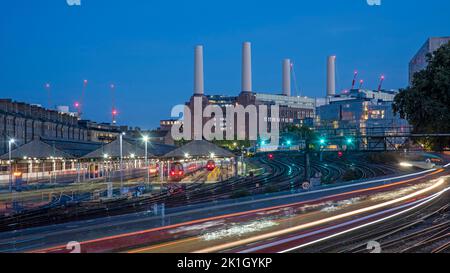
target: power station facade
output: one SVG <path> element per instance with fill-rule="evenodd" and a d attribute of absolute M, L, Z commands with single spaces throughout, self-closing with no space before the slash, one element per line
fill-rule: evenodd
<path fill-rule="evenodd" d="M 316 104 L 315 99 L 306 97 L 295 97 L 291 96 L 291 74 L 292 64 L 290 59 L 284 59 L 281 63 L 282 74 L 280 94 L 261 93 L 253 91 L 252 76 L 252 51 L 250 42 L 244 42 L 242 46 L 242 57 L 241 92 L 236 96 L 230 96 L 210 94 L 205 94 L 204 81 L 203 58 L 203 46 L 200 45 L 195 47 L 194 58 L 194 93 L 186 104 L 189 108 L 191 113 L 191 120 L 202 120 L 203 125 L 211 118 L 196 117 L 194 103 L 195 98 L 201 98 L 203 110 L 207 105 L 215 105 L 220 107 L 225 114 L 227 107 L 240 105 L 244 107 L 251 105 L 258 107 L 262 105 L 267 106 L 268 110 L 272 106 L 279 106 L 279 116 L 273 120 L 269 114 L 266 121 L 270 124 L 276 121 L 281 129 L 289 125 L 299 124 L 301 120 L 314 117 Z M 228 125 L 226 122 L 226 116 L 224 116 L 215 129 L 223 130 L 224 134 Z M 193 138 L 201 138 L 201 136 L 196 136 L 192 133 Z M 246 136 L 248 136 L 248 128 L 246 128 Z M 238 127 L 234 133 L 237 134 Z M 246 120 L 247 125 L 250 120 Z M 193 125 L 198 127 L 198 124 Z"/>
<path fill-rule="evenodd" d="M 297 96 L 292 96 L 291 87 L 292 63 L 289 58 L 280 61 L 282 73 L 280 92 L 268 93 L 257 92 L 253 89 L 252 78 L 252 44 L 246 41 L 242 45 L 242 59 L 241 92 L 235 96 L 215 94 L 205 94 L 203 57 L 203 45 L 196 46 L 194 53 L 194 93 L 186 104 L 190 110 L 192 126 L 204 125 L 217 117 L 199 117 L 194 115 L 201 115 L 201 111 L 195 111 L 195 99 L 201 99 L 201 106 L 203 110 L 208 104 L 220 107 L 225 116 L 227 107 L 235 107 L 239 105 L 246 107 L 252 105 L 258 107 L 263 105 L 269 108 L 275 105 L 279 107 L 279 114 L 276 119 L 271 117 L 270 111 L 266 119 L 269 124 L 277 122 L 281 131 L 288 126 L 308 126 L 325 135 L 338 137 L 348 135 L 361 137 L 371 135 L 383 137 L 385 141 L 387 136 L 409 133 L 411 129 L 407 121 L 393 114 L 392 103 L 398 91 L 388 91 L 382 89 L 382 82 L 377 90 L 363 89 L 361 84 L 359 88 L 354 88 L 348 91 L 338 93 L 336 85 L 336 56 L 328 56 L 326 62 L 326 80 L 324 96 L 318 99 L 309 97 Z M 369 149 L 387 148 L 374 143 L 373 139 L 367 138 L 360 142 L 360 148 Z M 215 130 L 222 130 L 225 138 L 225 133 L 230 124 L 227 124 L 227 117 L 223 116 L 217 121 Z M 246 128 L 234 128 L 235 140 L 240 130 L 245 130 L 245 134 L 248 140 L 249 132 L 249 121 L 246 116 Z M 394 146 L 400 146 L 406 139 L 397 138 L 390 140 Z M 197 136 L 192 131 L 192 139 L 200 139 L 204 137 L 202 130 Z M 384 75 L 380 79 L 384 81 Z"/>

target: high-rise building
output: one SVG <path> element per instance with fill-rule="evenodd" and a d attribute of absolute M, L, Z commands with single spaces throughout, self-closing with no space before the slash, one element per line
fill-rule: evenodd
<path fill-rule="evenodd" d="M 409 64 L 409 84 L 412 84 L 413 77 L 415 73 L 419 72 L 427 67 L 428 64 L 427 59 L 427 54 L 433 53 L 443 45 L 450 42 L 450 37 L 432 37 L 434 38 L 429 38 L 412 59 Z"/>

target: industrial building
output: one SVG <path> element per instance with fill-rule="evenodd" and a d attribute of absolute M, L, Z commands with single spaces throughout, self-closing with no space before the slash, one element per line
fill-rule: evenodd
<path fill-rule="evenodd" d="M 251 105 L 259 106 L 264 105 L 270 109 L 270 106 L 279 106 L 279 119 L 274 120 L 269 116 L 266 118 L 269 124 L 269 129 L 271 123 L 278 122 L 281 129 L 288 125 L 300 124 L 302 120 L 314 117 L 315 113 L 316 101 L 312 98 L 291 96 L 291 74 L 292 64 L 290 60 L 286 59 L 282 61 L 282 69 L 283 73 L 282 80 L 282 90 L 281 94 L 277 94 L 254 92 L 252 84 L 252 65 L 251 44 L 248 42 L 244 42 L 242 48 L 242 79 L 241 92 L 236 96 L 229 96 L 213 94 L 205 95 L 203 67 L 203 46 L 200 45 L 195 47 L 194 94 L 186 104 L 194 114 L 194 98 L 201 97 L 203 108 L 209 105 L 217 105 L 223 109 L 224 116 L 222 121 L 219 126 L 223 132 L 227 128 L 225 112 L 227 107 L 240 105 L 244 107 Z M 248 119 L 247 121 L 246 132 L 247 140 L 249 135 L 248 130 Z M 203 117 L 203 125 L 209 120 Z M 235 135 L 236 137 L 238 128 L 235 128 Z M 190 118 L 194 119 L 193 114 Z"/>
<path fill-rule="evenodd" d="M 409 83 L 412 84 L 414 74 L 426 68 L 428 64 L 427 59 L 427 55 L 433 53 L 443 45 L 450 42 L 450 37 L 432 37 L 427 40 L 412 59 L 409 64 Z"/>

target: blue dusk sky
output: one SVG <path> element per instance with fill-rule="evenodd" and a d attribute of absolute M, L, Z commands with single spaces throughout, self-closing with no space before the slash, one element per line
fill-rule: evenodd
<path fill-rule="evenodd" d="M 168 118 L 173 105 L 186 102 L 193 91 L 193 51 L 196 44 L 205 45 L 205 89 L 208 94 L 236 95 L 240 92 L 241 56 L 242 41 L 252 41 L 253 53 L 253 89 L 258 92 L 281 93 L 281 62 L 283 58 L 291 58 L 295 64 L 296 80 L 301 94 L 314 97 L 325 96 L 326 60 L 328 55 L 337 55 L 337 88 L 342 90 L 350 87 L 354 69 L 358 70 L 367 87 L 376 88 L 380 74 L 386 74 L 385 89 L 405 88 L 408 81 L 408 62 L 429 36 L 450 36 L 450 0 L 381 0 L 381 6 L 369 6 L 365 0 L 264 1 L 236 0 L 161 1 L 145 0 L 81 0 L 81 6 L 69 6 L 65 0 L 1 0 L 0 18 L 0 97 L 47 106 L 46 82 L 51 83 L 52 102 L 59 105 L 71 105 L 80 99 L 84 78 L 89 80 L 85 101 L 85 118 L 101 122 L 110 122 L 111 103 L 110 84 L 116 84 L 116 104 L 120 114 L 118 120 L 119 124 L 149 128 L 157 127 L 160 119 Z"/>

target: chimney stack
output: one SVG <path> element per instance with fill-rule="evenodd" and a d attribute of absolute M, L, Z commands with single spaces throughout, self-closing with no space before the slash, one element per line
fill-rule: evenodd
<path fill-rule="evenodd" d="M 195 58 L 194 63 L 195 61 L 194 67 L 194 95 L 201 96 L 205 95 L 204 94 L 204 78 L 203 57 L 203 45 L 199 45 L 195 47 Z"/>
<path fill-rule="evenodd" d="M 251 43 L 249 42 L 245 42 L 243 43 L 242 52 L 242 91 L 245 92 L 252 92 L 252 77 L 251 56 Z"/>
<path fill-rule="evenodd" d="M 286 59 L 282 61 L 284 62 L 283 63 L 282 67 L 283 71 L 283 77 L 282 75 L 283 80 L 282 85 L 283 95 L 286 96 L 291 96 L 291 63 L 290 59 Z"/>
<path fill-rule="evenodd" d="M 327 68 L 327 97 L 331 97 L 335 96 L 336 92 L 336 81 L 335 68 L 336 56 L 330 56 L 328 57 Z"/>

